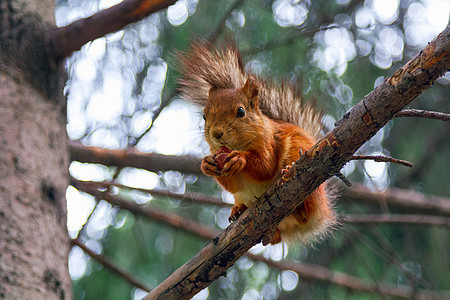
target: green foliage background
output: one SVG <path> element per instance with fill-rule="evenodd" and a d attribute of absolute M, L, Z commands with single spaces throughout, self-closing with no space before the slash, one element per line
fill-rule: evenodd
<path fill-rule="evenodd" d="M 282 27 L 274 13 L 275 1 L 184 1 L 189 10 L 188 20 L 176 26 L 170 23 L 167 11 L 160 12 L 104 39 L 105 53 L 95 59 L 95 71 L 90 80 L 81 80 L 77 74 L 76 64 L 88 55 L 90 44 L 72 56 L 67 65 L 70 77 L 67 87 L 69 94 L 69 136 L 86 144 L 116 148 L 124 148 L 133 143 L 144 132 L 133 127 L 136 116 L 142 113 L 151 114 L 161 103 L 174 98 L 177 74 L 168 63 L 176 51 L 186 49 L 195 38 L 210 39 L 213 32 L 219 32 L 220 41 L 226 32 L 236 37 L 245 62 L 251 62 L 251 68 L 267 78 L 291 81 L 301 86 L 306 98 L 315 98 L 324 109 L 330 126 L 380 82 L 391 75 L 422 48 L 423 44 L 413 45 L 406 37 L 414 5 L 427 5 L 427 1 L 400 1 L 395 16 L 389 21 L 380 20 L 372 8 L 375 1 L 283 1 L 294 7 L 299 5 L 306 9 L 307 17 L 301 24 Z M 286 260 L 313 263 L 383 284 L 408 284 L 422 289 L 450 290 L 450 237 L 448 228 L 412 225 L 368 225 L 362 226 L 343 224 L 332 236 L 313 248 L 296 245 L 285 251 Z M 71 231 L 72 236 L 78 236 L 82 241 L 149 286 L 154 287 L 200 250 L 207 241 L 177 229 L 141 218 L 102 202 L 97 206 L 90 221 L 81 232 Z M 442 121 L 402 118 L 390 122 L 382 132 L 360 150 L 361 154 L 381 153 L 410 161 L 417 167 L 413 169 L 388 164 L 381 178 L 374 178 L 364 162 L 352 163 L 344 170 L 351 182 L 361 182 L 374 189 L 397 187 L 445 197 L 450 197 L 449 171 L 450 161 L 449 125 Z M 379 299 L 379 295 L 366 294 L 323 282 L 315 282 L 283 272 L 243 257 L 228 273 L 199 295 L 198 299 Z M 74 285 L 75 299 L 137 299 L 145 294 L 83 254 L 76 246 L 72 251 L 69 263 Z M 120 116 L 107 122 L 92 122 L 85 117 L 82 126 L 77 124 L 75 115 L 84 113 L 95 90 L 104 88 L 102 78 L 111 67 L 123 74 L 123 84 L 128 91 Z M 168 198 L 121 191 L 119 195 L 131 201 L 151 200 L 150 205 L 218 229 L 218 219 L 228 216 L 227 209 Z M 158 188 L 177 191 L 194 191 L 219 196 L 223 194 L 211 179 L 172 172 L 154 174 Z M 413 108 L 450 112 L 449 74 L 411 103 Z M 342 60 L 343 68 L 320 69 L 320 61 L 326 60 L 326 33 L 334 30 L 345 42 L 345 32 L 350 37 L 346 42 L 354 47 L 354 55 Z M 76 0 L 59 0 L 56 18 L 60 25 L 102 9 L 103 2 Z M 336 204 L 340 214 L 386 212 L 386 208 L 343 199 Z M 403 48 L 399 56 L 377 47 L 383 42 L 383 32 L 397 33 Z M 162 67 L 167 75 L 155 90 L 146 89 L 154 74 L 152 67 Z M 183 149 L 180 154 L 204 154 L 206 149 L 199 131 L 191 149 Z M 370 25 L 360 28 L 355 20 L 362 10 L 371 11 Z M 116 170 L 108 167 L 97 180 L 110 180 Z M 81 126 L 83 133 L 71 134 L 70 126 Z M 389 209 L 393 213 L 422 213 L 418 211 Z M 143 138 L 137 145 L 143 147 L 152 140 Z M 93 138 L 100 132 L 108 136 L 101 140 Z M 435 35 L 443 29 L 424 24 L 433 29 Z M 100 219 L 105 225 L 99 229 L 95 225 Z M 384 66 L 377 62 L 377 57 L 384 57 Z M 125 180 L 126 174 L 121 174 L 118 181 Z M 275 250 L 265 249 L 265 255 Z M 368 50 L 359 45 L 370 45 Z M 115 140 L 111 145 L 106 138 Z M 428 20 L 414 20 L 424 23 Z"/>

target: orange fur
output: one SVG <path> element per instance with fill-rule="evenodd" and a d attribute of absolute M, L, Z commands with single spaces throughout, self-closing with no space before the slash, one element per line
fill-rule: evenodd
<path fill-rule="evenodd" d="M 232 44 L 218 50 L 209 45 L 204 46 L 196 44 L 191 52 L 180 55 L 182 65 L 181 70 L 183 76 L 180 82 L 183 96 L 203 106 L 205 119 L 205 138 L 210 146 L 211 154 L 203 159 L 201 168 L 206 175 L 214 176 L 218 183 L 235 196 L 235 204 L 230 215 L 230 220 L 234 220 L 261 195 L 265 192 L 270 185 L 280 178 L 282 170 L 300 157 L 300 150 L 305 152 L 315 144 L 320 126 L 319 121 L 321 117 L 311 105 L 304 105 L 291 89 L 285 87 L 276 88 L 249 74 L 244 73 L 237 49 Z M 285 219 L 281 221 L 270 243 L 275 243 L 297 238 L 308 243 L 327 233 L 336 220 L 324 186 L 322 185 L 312 193 Z M 218 168 L 213 156 L 221 146 L 227 146 L 233 151 L 226 157 L 223 169 Z"/>

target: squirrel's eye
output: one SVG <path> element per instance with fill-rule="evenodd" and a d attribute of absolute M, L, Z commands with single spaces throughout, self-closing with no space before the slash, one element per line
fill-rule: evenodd
<path fill-rule="evenodd" d="M 206 120 L 206 117 L 204 113 L 203 115 L 203 120 L 207 121 Z"/>
<path fill-rule="evenodd" d="M 238 118 L 244 117 L 245 115 L 245 111 L 243 107 L 239 107 L 237 111 L 236 116 Z"/>

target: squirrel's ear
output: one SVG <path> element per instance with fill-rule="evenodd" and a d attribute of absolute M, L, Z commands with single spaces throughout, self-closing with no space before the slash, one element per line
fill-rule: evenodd
<path fill-rule="evenodd" d="M 211 98 L 212 94 L 216 92 L 217 91 L 217 87 L 213 86 L 209 89 L 209 98 Z"/>
<path fill-rule="evenodd" d="M 250 105 L 252 109 L 253 108 L 257 107 L 258 103 L 258 86 L 254 79 L 250 76 L 249 76 L 243 88 L 243 91 L 246 96 L 250 101 Z"/>

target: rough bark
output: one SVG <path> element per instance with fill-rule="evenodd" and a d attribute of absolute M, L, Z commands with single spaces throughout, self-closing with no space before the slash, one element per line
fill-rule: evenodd
<path fill-rule="evenodd" d="M 70 142 L 70 148 L 71 160 L 79 161 L 89 163 L 95 163 L 110 166 L 116 166 L 120 168 L 129 167 L 141 168 L 153 172 L 158 172 L 172 170 L 177 170 L 183 173 L 188 173 L 200 175 L 202 173 L 200 169 L 200 159 L 196 157 L 186 155 L 184 156 L 175 156 L 152 153 L 143 153 L 134 149 L 114 150 L 97 147 L 88 147 L 84 146 L 80 143 L 74 142 Z"/>
<path fill-rule="evenodd" d="M 248 209 L 232 224 L 189 261 L 182 266 L 144 298 L 147 299 L 185 299 L 190 298 L 220 276 L 254 245 L 262 240 L 264 244 L 269 241 L 278 223 L 293 211 L 302 200 L 327 179 L 338 173 L 345 163 L 349 161 L 352 155 L 397 113 L 450 68 L 450 26 L 444 31 L 423 50 L 355 106 L 336 123 L 336 127 L 304 155 L 297 162 L 284 177 L 268 190 L 257 203 Z"/>
<path fill-rule="evenodd" d="M 59 28 L 53 31 L 50 37 L 50 50 L 53 57 L 58 60 L 71 55 L 75 51 L 79 50 L 83 45 L 98 38 L 121 29 L 128 24 L 136 22 L 147 16 L 176 2 L 176 0 L 126 0 L 110 8 L 99 12 L 91 16 L 77 21 L 67 26 Z"/>
<path fill-rule="evenodd" d="M 24 1 L 2 0 L 0 4 L 0 202 L 0 299 L 71 299 L 71 283 L 67 266 L 69 247 L 66 225 L 65 191 L 68 181 L 67 171 L 68 161 L 65 108 L 61 101 L 65 76 L 47 59 L 45 43 L 47 31 L 53 21 L 54 4 L 52 0 L 40 1 Z"/>

